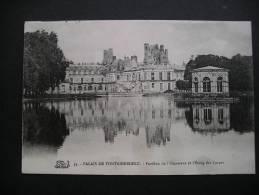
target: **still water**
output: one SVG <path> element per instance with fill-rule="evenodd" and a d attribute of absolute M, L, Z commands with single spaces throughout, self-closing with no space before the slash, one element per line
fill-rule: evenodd
<path fill-rule="evenodd" d="M 23 140 L 22 173 L 54 173 L 77 174 L 213 174 L 236 173 L 255 173 L 253 106 L 248 100 L 233 104 L 227 103 L 208 103 L 190 104 L 176 103 L 172 97 L 166 96 L 156 96 L 154 97 L 106 97 L 89 100 L 55 101 L 36 103 L 28 102 L 23 104 Z M 97 166 L 92 162 L 138 162 L 138 166 L 123 166 L 109 165 Z M 69 161 L 70 168 L 55 168 L 56 160 Z M 205 165 L 206 161 L 211 163 Z"/>

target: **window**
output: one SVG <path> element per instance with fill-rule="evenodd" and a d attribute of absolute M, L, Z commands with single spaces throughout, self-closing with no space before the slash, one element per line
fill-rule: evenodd
<path fill-rule="evenodd" d="M 155 110 L 152 110 L 152 119 L 155 119 Z"/>
<path fill-rule="evenodd" d="M 208 109 L 204 109 L 204 120 L 205 124 L 210 124 L 212 119 L 212 110 L 207 108 Z"/>
<path fill-rule="evenodd" d="M 194 120 L 196 124 L 199 123 L 199 109 L 195 109 L 195 113 Z"/>
<path fill-rule="evenodd" d="M 163 118 L 163 110 L 160 110 L 160 118 Z"/>
<path fill-rule="evenodd" d="M 168 112 L 168 117 L 170 120 L 171 116 L 171 109 L 169 109 Z"/>
<path fill-rule="evenodd" d="M 171 80 L 170 76 L 170 72 L 167 72 L 167 80 Z"/>
<path fill-rule="evenodd" d="M 203 80 L 203 92 L 211 92 L 211 83 L 209 78 L 207 77 L 206 76 Z"/>
<path fill-rule="evenodd" d="M 132 76 L 132 80 L 135 80 L 135 73 L 133 73 Z"/>
<path fill-rule="evenodd" d="M 162 80 L 162 72 L 159 72 L 159 79 Z"/>
<path fill-rule="evenodd" d="M 105 84 L 105 92 L 107 90 L 107 86 Z"/>
<path fill-rule="evenodd" d="M 92 90 L 92 85 L 89 85 L 88 88 L 88 90 Z"/>
<path fill-rule="evenodd" d="M 80 90 L 82 90 L 82 86 L 78 86 L 78 90 L 82 91 Z"/>
<path fill-rule="evenodd" d="M 144 72 L 144 80 L 147 80 L 147 74 L 148 73 Z"/>
<path fill-rule="evenodd" d="M 154 88 L 154 83 L 152 83 L 152 88 Z"/>
<path fill-rule="evenodd" d="M 223 78 L 222 77 L 218 77 L 217 80 L 217 92 L 222 92 L 223 84 Z"/>
<path fill-rule="evenodd" d="M 102 77 L 101 81 L 104 82 L 104 79 Z"/>
<path fill-rule="evenodd" d="M 117 80 L 121 79 L 120 78 L 119 74 L 118 76 L 117 74 Z"/>
<path fill-rule="evenodd" d="M 198 80 L 196 76 L 194 79 L 194 89 L 197 94 L 198 91 Z"/>
<path fill-rule="evenodd" d="M 154 80 L 154 72 L 151 72 L 151 80 Z"/>
<path fill-rule="evenodd" d="M 222 125 L 223 121 L 223 108 L 219 108 L 218 111 L 218 119 L 219 123 L 221 123 Z"/>
<path fill-rule="evenodd" d="M 81 83 L 83 83 L 83 78 L 81 78 Z"/>
<path fill-rule="evenodd" d="M 70 82 L 73 83 L 73 78 L 70 78 Z"/>
<path fill-rule="evenodd" d="M 138 76 L 138 80 L 141 80 L 141 76 L 139 72 Z"/>
<path fill-rule="evenodd" d="M 94 82 L 94 78 L 91 78 L 91 82 L 93 83 Z"/>
<path fill-rule="evenodd" d="M 168 85 L 168 90 L 171 90 L 171 86 L 169 82 Z"/>
<path fill-rule="evenodd" d="M 98 86 L 98 90 L 102 90 L 103 88 L 101 84 Z"/>
<path fill-rule="evenodd" d="M 163 88 L 163 83 L 160 83 L 160 89 L 162 92 Z"/>
<path fill-rule="evenodd" d="M 85 85 L 84 88 L 85 92 L 87 89 L 87 87 Z"/>

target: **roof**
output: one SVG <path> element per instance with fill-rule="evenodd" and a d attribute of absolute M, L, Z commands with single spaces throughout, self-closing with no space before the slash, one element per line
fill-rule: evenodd
<path fill-rule="evenodd" d="M 222 68 L 211 66 L 204 66 L 206 67 L 196 68 L 198 69 L 193 69 L 193 71 L 230 71 L 228 69 Z"/>

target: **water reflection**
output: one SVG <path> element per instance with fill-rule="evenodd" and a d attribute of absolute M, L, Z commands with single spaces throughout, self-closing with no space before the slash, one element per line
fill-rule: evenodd
<path fill-rule="evenodd" d="M 185 114 L 187 122 L 194 132 L 197 132 L 203 135 L 220 133 L 232 130 L 242 133 L 247 132 L 254 131 L 253 122 L 253 105 L 249 102 L 242 102 L 240 103 L 231 104 L 229 103 L 203 103 L 193 104 L 189 106 L 190 108 Z"/>
<path fill-rule="evenodd" d="M 141 128 L 145 129 L 146 137 L 146 144 L 149 148 L 153 145 L 164 145 L 171 140 L 170 139 L 171 124 L 173 121 L 184 120 L 185 118 L 185 111 L 187 107 L 178 108 L 171 98 L 160 97 L 153 98 L 151 97 L 142 98 L 136 97 L 124 98 L 115 97 L 111 98 L 102 98 L 84 101 L 85 100 L 56 102 L 47 102 L 43 104 L 50 110 L 54 108 L 54 109 L 65 115 L 66 125 L 70 132 L 75 130 L 84 131 L 92 129 L 101 129 L 104 133 L 104 141 L 108 143 L 113 143 L 117 134 L 122 134 L 126 136 L 130 134 L 138 136 Z"/>
<path fill-rule="evenodd" d="M 33 144 L 43 144 L 57 146 L 61 146 L 66 136 L 73 131 L 82 131 L 99 130 L 103 131 L 103 139 L 105 143 L 115 143 L 117 135 L 127 136 L 131 135 L 135 136 L 139 136 L 141 130 L 145 131 L 146 146 L 151 147 L 155 145 L 165 145 L 173 140 L 172 132 L 174 131 L 172 124 L 179 122 L 184 124 L 186 120 L 193 132 L 197 132 L 204 135 L 225 132 L 231 129 L 241 132 L 254 130 L 251 125 L 252 113 L 247 105 L 231 105 L 228 103 L 203 103 L 188 105 L 180 103 L 175 103 L 172 98 L 164 97 L 111 97 L 109 98 L 101 98 L 90 100 L 60 101 L 61 102 L 47 102 L 39 104 L 31 103 L 24 104 L 23 118 L 24 128 L 23 137 L 24 141 Z"/>
<path fill-rule="evenodd" d="M 48 108 L 38 103 L 25 103 L 23 106 L 23 142 L 26 144 L 31 144 L 33 145 L 38 144 L 51 146 L 58 147 L 62 145 L 65 138 L 69 133 L 66 123 L 65 115 L 60 113 L 58 110 L 53 107 Z"/>
<path fill-rule="evenodd" d="M 224 103 L 217 104 L 215 103 L 212 104 L 206 103 L 202 104 L 195 104 L 191 105 L 190 113 L 192 116 L 192 120 L 190 121 L 189 119 L 189 123 L 192 128 L 193 131 L 198 132 L 202 134 L 204 134 L 213 133 L 211 134 L 227 131 L 230 129 L 230 104 Z"/>
<path fill-rule="evenodd" d="M 192 166 L 192 173 L 245 173 L 254 171 L 254 133 L 252 104 L 248 102 L 241 102 L 237 104 L 221 103 L 206 103 L 194 104 L 176 103 L 173 98 L 162 96 L 157 97 L 112 97 L 89 100 L 61 101 L 57 102 L 27 103 L 23 104 L 23 172 L 37 172 L 52 173 L 58 171 L 54 167 L 56 160 L 69 160 L 73 161 L 89 159 L 96 161 L 112 161 L 117 160 L 150 162 L 157 161 L 191 161 L 205 156 L 212 160 L 221 160 L 227 163 L 220 169 L 199 170 Z M 163 173 L 180 174 L 187 173 L 185 169 L 180 169 L 175 165 L 165 169 Z M 110 169 L 98 168 L 100 174 L 109 173 Z M 131 167 L 129 172 L 139 174 L 140 169 Z M 91 168 L 85 167 L 85 173 L 93 173 Z M 154 172 L 155 167 L 149 167 L 152 174 L 151 168 Z M 145 170 L 140 173 L 146 174 Z"/>

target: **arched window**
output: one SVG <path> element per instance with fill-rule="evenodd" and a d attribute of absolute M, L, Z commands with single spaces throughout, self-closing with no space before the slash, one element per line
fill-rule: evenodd
<path fill-rule="evenodd" d="M 155 110 L 152 110 L 152 119 L 155 119 Z"/>
<path fill-rule="evenodd" d="M 208 109 L 204 109 L 204 121 L 206 125 L 207 123 L 207 125 L 211 123 L 212 119 L 212 110 L 207 108 Z"/>
<path fill-rule="evenodd" d="M 88 90 L 92 90 L 92 85 L 89 85 L 88 88 Z"/>
<path fill-rule="evenodd" d="M 223 86 L 223 78 L 222 77 L 218 77 L 217 80 L 217 92 L 222 92 Z"/>
<path fill-rule="evenodd" d="M 196 76 L 194 79 L 194 87 L 196 94 L 198 91 L 198 78 Z"/>
<path fill-rule="evenodd" d="M 199 122 L 199 109 L 196 108 L 195 111 L 195 113 L 194 120 L 197 125 Z"/>
<path fill-rule="evenodd" d="M 218 122 L 221 124 L 223 124 L 224 121 L 222 120 L 224 120 L 223 115 L 224 117 L 223 112 L 224 114 L 223 108 L 219 108 L 218 111 Z"/>
<path fill-rule="evenodd" d="M 135 81 L 136 80 L 136 76 L 134 72 L 132 75 L 132 80 Z"/>
<path fill-rule="evenodd" d="M 209 78 L 208 77 L 204 77 L 203 82 L 203 92 L 211 92 L 211 83 Z"/>

